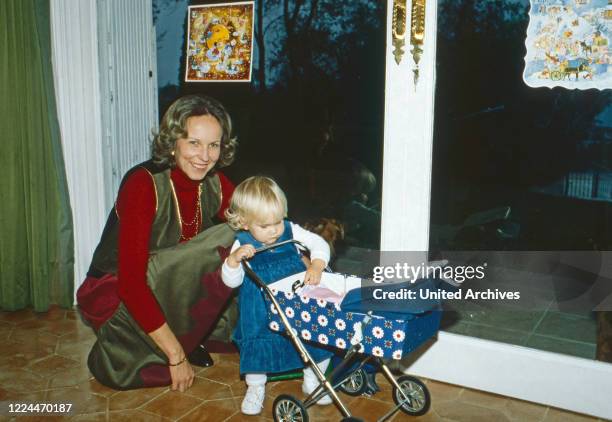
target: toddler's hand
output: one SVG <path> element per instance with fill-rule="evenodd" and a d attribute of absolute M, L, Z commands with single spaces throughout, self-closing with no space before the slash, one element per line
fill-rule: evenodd
<path fill-rule="evenodd" d="M 230 267 L 235 268 L 239 266 L 241 261 L 245 259 L 251 258 L 255 253 L 255 248 L 250 244 L 246 244 L 241 246 L 229 255 L 227 259 L 227 262 Z"/>
<path fill-rule="evenodd" d="M 311 264 L 308 268 L 305 274 L 304 283 L 307 285 L 317 285 L 321 282 L 322 272 L 325 267 L 325 263 L 319 259 L 314 259 Z"/>

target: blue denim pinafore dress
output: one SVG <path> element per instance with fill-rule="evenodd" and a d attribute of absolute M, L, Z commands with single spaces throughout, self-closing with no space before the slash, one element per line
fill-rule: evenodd
<path fill-rule="evenodd" d="M 267 308 L 264 298 L 264 294 L 246 274 L 239 293 L 239 318 L 233 338 L 240 350 L 240 373 L 274 373 L 287 371 L 303 367 L 304 365 L 295 347 L 288 338 L 272 331 L 268 328 Z M 262 281 L 268 284 L 286 277 L 307 270 L 294 244 L 287 244 L 282 246 L 256 254 L 249 262 L 252 268 Z M 263 243 L 256 241 L 248 231 L 239 231 L 236 236 L 241 245 L 252 244 L 256 249 L 262 247 Z M 319 362 L 331 356 L 332 352 L 309 345 L 305 345 L 315 362 Z M 289 222 L 285 220 L 283 233 L 277 242 L 288 240 L 293 238 L 292 230 Z"/>

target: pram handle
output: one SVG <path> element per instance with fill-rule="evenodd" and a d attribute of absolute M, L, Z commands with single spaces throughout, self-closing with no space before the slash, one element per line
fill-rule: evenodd
<path fill-rule="evenodd" d="M 294 243 L 300 248 L 306 251 L 310 252 L 310 249 L 300 241 L 293 239 L 289 239 L 284 241 L 283 241 L 269 245 L 263 246 L 255 250 L 255 254 L 269 250 L 287 244 Z M 292 286 L 292 291 L 295 292 L 300 288 L 304 286 L 304 281 L 298 281 L 294 282 Z M 327 271 L 331 271 L 328 265 L 325 269 Z"/>
<path fill-rule="evenodd" d="M 255 250 L 255 254 L 262 252 L 282 246 L 286 244 L 294 243 L 304 250 L 310 251 L 308 247 L 301 242 L 292 238 L 287 240 L 268 245 L 263 246 Z M 265 290 L 271 294 L 271 292 L 267 285 L 263 282 L 261 280 L 254 272 L 246 262 L 249 259 L 243 259 L 241 263 L 245 271 L 255 282 L 259 287 Z"/>
<path fill-rule="evenodd" d="M 255 250 L 255 254 L 268 250 L 273 249 L 280 246 L 291 243 L 295 243 L 303 249 L 310 252 L 309 248 L 299 241 L 294 239 L 290 239 L 288 240 L 287 240 L 276 243 L 269 245 L 263 246 Z"/>

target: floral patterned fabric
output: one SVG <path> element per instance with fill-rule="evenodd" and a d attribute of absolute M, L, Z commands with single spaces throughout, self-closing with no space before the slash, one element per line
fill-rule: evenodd
<path fill-rule="evenodd" d="M 339 304 L 295 294 L 291 292 L 282 292 L 272 288 L 273 293 L 295 331 L 304 340 L 335 347 L 339 349 L 349 349 L 353 343 L 361 343 L 359 352 L 384 358 L 401 359 L 437 333 L 440 324 L 441 312 L 436 310 L 417 315 L 405 314 L 374 315 L 368 324 L 363 324 L 366 314 L 354 312 L 344 312 Z M 280 317 L 270 299 L 266 298 L 268 308 L 269 328 L 274 331 L 284 331 Z"/>

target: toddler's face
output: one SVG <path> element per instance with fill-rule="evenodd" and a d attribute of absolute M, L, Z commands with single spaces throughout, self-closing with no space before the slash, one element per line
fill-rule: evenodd
<path fill-rule="evenodd" d="M 274 244 L 284 232 L 284 224 L 283 219 L 278 219 L 276 216 L 259 221 L 255 221 L 245 226 L 245 227 L 257 241 L 261 242 L 266 245 Z"/>

